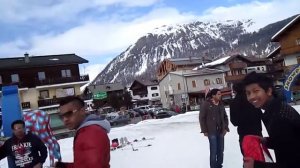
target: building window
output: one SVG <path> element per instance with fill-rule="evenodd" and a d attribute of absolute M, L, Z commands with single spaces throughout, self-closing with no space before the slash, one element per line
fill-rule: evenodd
<path fill-rule="evenodd" d="M 11 81 L 14 82 L 19 82 L 19 75 L 17 74 L 12 74 L 11 77 Z"/>
<path fill-rule="evenodd" d="M 38 79 L 41 80 L 45 80 L 46 79 L 45 74 L 45 72 L 38 72 Z"/>
<path fill-rule="evenodd" d="M 2 76 L 0 74 L 0 84 L 2 84 Z"/>
<path fill-rule="evenodd" d="M 154 93 L 153 92 L 152 97 L 158 97 L 160 95 L 158 93 Z"/>
<path fill-rule="evenodd" d="M 210 80 L 209 79 L 205 79 L 204 82 L 204 84 L 205 86 L 210 85 Z"/>
<path fill-rule="evenodd" d="M 67 70 L 61 70 L 62 77 L 71 77 L 71 73 L 70 69 L 65 69 Z"/>
<path fill-rule="evenodd" d="M 40 93 L 40 98 L 45 99 L 45 98 L 49 98 L 49 91 L 47 90 L 41 90 Z"/>
<path fill-rule="evenodd" d="M 65 88 L 63 89 L 67 97 L 68 96 L 74 96 L 75 94 L 75 90 L 72 86 L 71 88 Z"/>
<path fill-rule="evenodd" d="M 159 88 L 155 87 L 151 87 L 151 90 L 157 90 Z"/>
<path fill-rule="evenodd" d="M 296 40 L 296 45 L 300 45 L 300 38 L 299 38 L 297 39 Z"/>
<path fill-rule="evenodd" d="M 216 78 L 216 83 L 218 84 L 222 84 L 223 82 L 221 78 Z"/>
<path fill-rule="evenodd" d="M 192 87 L 195 88 L 196 88 L 196 81 L 194 79 L 192 82 Z"/>
<path fill-rule="evenodd" d="M 178 84 L 177 87 L 178 85 L 178 90 L 181 90 L 181 87 L 179 82 Z"/>

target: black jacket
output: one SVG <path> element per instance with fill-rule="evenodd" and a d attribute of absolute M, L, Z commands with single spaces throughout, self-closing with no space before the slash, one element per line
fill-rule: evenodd
<path fill-rule="evenodd" d="M 230 120 L 233 125 L 238 127 L 237 128 L 238 133 L 242 139 L 245 135 L 257 135 L 261 136 L 262 134 L 261 116 L 262 114 L 261 110 L 256 108 L 251 104 L 248 102 L 246 97 L 241 95 L 237 95 L 230 104 Z"/>
<path fill-rule="evenodd" d="M 29 132 L 25 136 L 25 137 L 20 140 L 19 140 L 14 136 L 6 141 L 5 142 L 0 148 L 0 159 L 2 159 L 8 156 L 11 156 L 15 164 L 15 168 L 31 168 L 35 165 L 39 163 L 44 163 L 47 157 L 47 149 L 46 147 L 40 139 L 40 138 L 35 135 L 34 135 Z"/>
<path fill-rule="evenodd" d="M 274 150 L 276 158 L 276 163 L 267 163 L 255 162 L 255 168 L 295 168 L 299 167 L 300 163 L 299 158 L 300 160 L 300 116 L 298 112 L 293 108 L 289 105 L 285 103 L 280 101 L 281 100 L 272 99 L 265 109 L 265 113 L 263 115 L 263 121 L 265 125 L 268 132 L 269 136 L 266 143 L 267 147 Z"/>

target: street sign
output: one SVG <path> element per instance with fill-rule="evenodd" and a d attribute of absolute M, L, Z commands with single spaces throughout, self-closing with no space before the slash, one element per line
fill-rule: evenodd
<path fill-rule="evenodd" d="M 99 100 L 107 98 L 107 92 L 99 92 L 93 95 L 93 99 L 95 99 Z"/>

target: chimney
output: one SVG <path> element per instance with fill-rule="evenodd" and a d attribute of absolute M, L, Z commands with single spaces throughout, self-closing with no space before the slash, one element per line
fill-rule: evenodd
<path fill-rule="evenodd" d="M 30 62 L 29 58 L 29 54 L 26 52 L 24 55 L 25 59 L 25 63 L 29 63 Z"/>

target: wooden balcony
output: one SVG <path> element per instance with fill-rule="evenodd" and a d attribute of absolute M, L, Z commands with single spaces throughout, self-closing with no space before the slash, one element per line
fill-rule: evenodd
<path fill-rule="evenodd" d="M 43 107 L 47 106 L 58 105 L 60 101 L 62 98 L 53 98 L 51 99 L 42 99 L 38 100 L 38 107 Z M 92 94 L 87 94 L 89 95 L 79 96 L 84 100 L 88 100 L 92 99 Z"/>
<path fill-rule="evenodd" d="M 243 80 L 246 75 L 247 74 L 238 74 L 240 75 L 235 75 L 225 76 L 225 81 L 228 82 L 235 82 Z"/>
<path fill-rule="evenodd" d="M 233 62 L 229 64 L 229 68 L 232 69 L 243 69 L 247 67 L 247 64 L 243 62 Z"/>
<path fill-rule="evenodd" d="M 60 99 L 61 98 L 55 98 L 51 99 L 44 99 L 38 100 L 38 107 L 43 107 L 47 106 L 56 105 L 59 103 Z"/>
<path fill-rule="evenodd" d="M 31 107 L 30 102 L 22 102 L 21 105 L 22 109 L 30 109 Z"/>
<path fill-rule="evenodd" d="M 68 83 L 74 82 L 89 81 L 89 77 L 88 75 L 85 75 L 81 76 L 76 76 L 68 77 L 52 78 L 48 78 L 44 80 L 38 80 L 37 78 L 36 82 L 35 80 L 36 86 L 49 85 L 55 84 Z"/>

